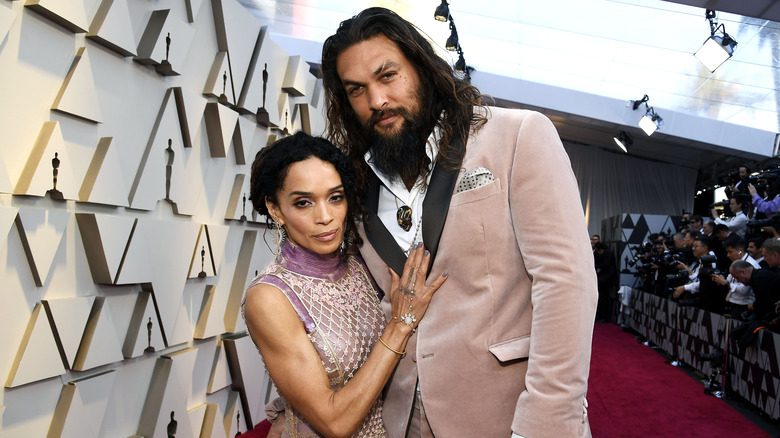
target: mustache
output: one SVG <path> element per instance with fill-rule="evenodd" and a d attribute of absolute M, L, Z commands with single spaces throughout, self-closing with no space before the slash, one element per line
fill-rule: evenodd
<path fill-rule="evenodd" d="M 372 127 L 380 120 L 390 116 L 400 116 L 408 120 L 412 115 L 406 108 L 402 107 L 396 108 L 389 108 L 381 110 L 373 111 L 371 116 L 364 126 L 369 129 Z"/>

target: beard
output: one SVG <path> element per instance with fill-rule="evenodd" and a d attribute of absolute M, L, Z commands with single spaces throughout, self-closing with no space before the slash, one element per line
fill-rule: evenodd
<path fill-rule="evenodd" d="M 403 107 L 375 112 L 365 126 L 370 142 L 372 154 L 371 162 L 382 174 L 392 182 L 400 181 L 413 183 L 418 177 L 427 173 L 430 163 L 425 147 L 429 132 L 425 127 L 419 114 L 415 114 Z M 383 134 L 374 129 L 375 122 L 389 115 L 399 115 L 404 119 L 397 133 Z"/>

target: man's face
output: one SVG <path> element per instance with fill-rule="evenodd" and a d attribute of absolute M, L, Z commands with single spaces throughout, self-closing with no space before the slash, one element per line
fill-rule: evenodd
<path fill-rule="evenodd" d="M 594 247 L 596 243 L 597 243 L 601 240 L 600 239 L 598 236 L 594 235 L 595 236 L 592 236 L 590 240 L 591 242 L 591 246 Z"/>
<path fill-rule="evenodd" d="M 683 245 L 686 247 L 692 247 L 694 241 L 690 233 L 686 233 L 683 238 Z"/>
<path fill-rule="evenodd" d="M 746 179 L 749 175 L 748 176 L 748 171 L 746 167 L 740 167 L 739 170 L 739 175 L 741 179 Z"/>
<path fill-rule="evenodd" d="M 713 231 L 713 227 L 709 222 L 703 225 L 703 232 L 707 234 L 712 234 L 714 230 Z"/>
<path fill-rule="evenodd" d="M 763 255 L 765 260 L 769 266 L 774 267 L 780 266 L 780 255 L 776 252 L 762 249 Z"/>
<path fill-rule="evenodd" d="M 705 255 L 709 252 L 708 251 L 707 247 L 697 240 L 693 245 L 692 247 L 693 251 L 693 255 L 697 258 L 699 258 L 704 255 Z"/>
<path fill-rule="evenodd" d="M 733 278 L 734 278 L 739 282 L 745 285 L 750 285 L 750 278 L 752 273 L 752 269 L 738 270 L 732 269 L 730 272 Z"/>
<path fill-rule="evenodd" d="M 421 104 L 418 95 L 420 80 L 416 70 L 394 42 L 380 34 L 370 39 L 359 42 L 340 53 L 337 58 L 336 67 L 338 75 L 343 85 L 350 104 L 361 124 L 383 136 L 394 137 L 400 134 L 405 120 L 410 114 L 419 116 Z"/>
<path fill-rule="evenodd" d="M 755 242 L 749 242 L 747 248 L 748 253 L 755 259 L 758 259 L 762 257 L 761 251 L 760 248 L 756 248 Z"/>
<path fill-rule="evenodd" d="M 735 261 L 740 260 L 743 256 L 743 251 L 739 249 L 735 248 L 731 246 L 727 246 L 726 248 L 726 252 L 727 256 L 731 261 Z"/>
<path fill-rule="evenodd" d="M 736 213 L 740 211 L 741 211 L 741 204 L 737 203 L 736 199 L 732 198 L 731 198 L 729 202 L 730 208 L 732 213 Z"/>
<path fill-rule="evenodd" d="M 693 220 L 690 222 L 689 229 L 693 230 L 698 231 L 702 229 L 702 220 Z"/>

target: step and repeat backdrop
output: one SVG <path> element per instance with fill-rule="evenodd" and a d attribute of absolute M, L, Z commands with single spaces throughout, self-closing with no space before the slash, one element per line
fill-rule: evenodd
<path fill-rule="evenodd" d="M 272 237 L 248 200 L 250 166 L 258 150 L 276 139 L 299 130 L 322 135 L 325 126 L 321 85 L 300 56 L 286 52 L 270 39 L 266 26 L 234 0 L 0 0 L 0 237 L 0 321 L 0 375 L 6 380 L 0 397 L 0 437 L 38 437 L 232 437 L 264 419 L 263 405 L 274 393 L 258 353 L 246 333 L 239 307 L 246 284 L 272 259 Z"/>

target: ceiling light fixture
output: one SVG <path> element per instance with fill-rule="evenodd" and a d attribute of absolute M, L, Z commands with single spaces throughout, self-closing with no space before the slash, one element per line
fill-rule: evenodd
<path fill-rule="evenodd" d="M 449 9 L 448 4 L 446 0 L 442 0 L 441 4 L 437 7 L 435 11 L 434 18 L 438 21 L 446 22 L 449 18 Z"/>
<path fill-rule="evenodd" d="M 628 149 L 633 145 L 633 139 L 632 135 L 625 131 L 621 130 L 618 135 L 613 137 L 613 139 L 618 146 L 626 153 L 628 153 Z"/>
<path fill-rule="evenodd" d="M 450 20 L 450 24 L 449 26 L 451 30 L 451 34 L 447 40 L 445 44 L 445 48 L 450 51 L 456 51 L 459 46 L 459 40 L 456 28 L 453 20 Z"/>
<path fill-rule="evenodd" d="M 639 120 L 638 125 L 648 136 L 652 135 L 663 123 L 663 119 L 655 112 L 654 108 L 649 106 L 649 96 L 646 94 L 639 100 L 628 101 L 628 106 L 631 106 L 633 110 L 637 110 L 644 102 L 645 108 L 645 115 Z"/>
<path fill-rule="evenodd" d="M 638 123 L 638 126 L 649 136 L 653 134 L 660 127 L 664 120 L 658 115 L 657 115 L 652 107 L 648 107 L 646 114 L 642 117 Z"/>
<path fill-rule="evenodd" d="M 718 25 L 716 18 L 716 14 L 714 10 L 707 9 L 705 13 L 705 18 L 709 21 L 711 34 L 705 41 L 701 47 L 694 55 L 709 70 L 713 72 L 732 56 L 737 44 L 735 40 L 725 32 L 725 28 L 723 24 Z"/>

